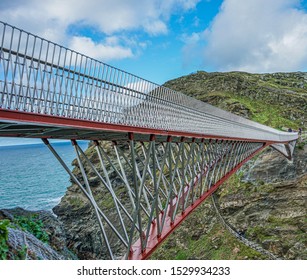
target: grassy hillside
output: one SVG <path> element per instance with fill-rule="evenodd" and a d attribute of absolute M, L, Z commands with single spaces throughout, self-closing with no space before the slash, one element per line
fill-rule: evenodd
<path fill-rule="evenodd" d="M 265 74 L 252 74 L 240 72 L 220 73 L 210 73 L 199 71 L 199 72 L 167 82 L 165 86 L 184 93 L 223 109 L 275 128 L 291 127 L 295 129 L 299 127 L 306 127 L 307 121 L 307 73 L 287 73 Z"/>

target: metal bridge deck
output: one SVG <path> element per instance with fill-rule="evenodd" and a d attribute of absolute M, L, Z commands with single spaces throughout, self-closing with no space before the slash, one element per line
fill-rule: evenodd
<path fill-rule="evenodd" d="M 87 140 L 94 140 L 98 139 L 105 140 L 123 140 L 128 139 L 128 133 L 134 133 L 140 141 L 145 140 L 143 141 L 149 140 L 150 135 L 156 135 L 157 139 L 162 142 L 166 141 L 167 137 L 171 136 L 179 142 L 182 137 L 186 137 L 186 141 L 191 141 L 194 137 L 198 142 L 205 138 L 206 139 L 232 140 L 243 141 L 263 142 L 263 140 L 257 139 L 242 138 L 240 135 L 231 137 L 227 136 L 196 133 L 180 131 L 164 130 L 149 128 L 143 128 L 131 126 L 98 122 L 84 120 L 72 119 L 54 116 L 43 115 L 17 111 L 13 111 L 0 109 L 0 137 L 13 137 L 36 138 L 72 139 Z M 279 143 L 284 144 L 288 142 L 265 141 L 270 144 Z"/>

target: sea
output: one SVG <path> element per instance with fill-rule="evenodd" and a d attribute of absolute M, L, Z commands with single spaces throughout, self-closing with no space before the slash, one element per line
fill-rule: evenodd
<path fill-rule="evenodd" d="M 21 207 L 28 210 L 44 210 L 51 211 L 53 207 L 58 204 L 70 185 L 70 177 L 51 152 L 44 144 L 26 144 L 28 145 L 5 146 L 0 146 L 0 209 L 7 209 L 17 207 Z M 56 142 L 51 144 L 69 167 L 73 169 L 72 162 L 75 157 L 74 149 L 69 141 L 65 142 Z M 82 149 L 88 148 L 88 141 L 78 141 L 79 144 Z"/>

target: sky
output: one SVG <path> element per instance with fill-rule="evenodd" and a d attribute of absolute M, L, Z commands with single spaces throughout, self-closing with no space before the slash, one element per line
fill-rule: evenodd
<path fill-rule="evenodd" d="M 162 84 L 167 81 L 200 70 L 209 72 L 220 71 L 243 71 L 255 73 L 307 71 L 307 0 L 116 0 L 0 0 L 0 20 L 62 45 L 158 84 Z M 0 145 L 5 141 L 0 139 Z"/>

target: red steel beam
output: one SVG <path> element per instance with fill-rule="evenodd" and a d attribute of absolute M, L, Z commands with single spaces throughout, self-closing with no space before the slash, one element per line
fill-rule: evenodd
<path fill-rule="evenodd" d="M 140 127 L 106 123 L 94 121 L 76 119 L 58 116 L 33 113 L 26 112 L 14 110 L 0 109 L 0 120 L 4 120 L 9 122 L 13 122 L 37 125 L 42 125 L 54 127 L 81 129 L 85 129 L 90 131 L 109 132 L 135 133 L 140 134 L 145 134 L 149 135 L 153 134 L 163 136 L 170 136 L 179 137 L 216 139 L 227 140 L 243 141 L 256 142 L 263 142 L 263 140 L 258 139 L 235 137 L 220 136 L 208 134 L 203 134 L 186 132 L 180 131 L 162 130 L 150 128 L 144 128 Z M 284 144 L 288 142 L 269 141 L 265 141 L 270 144 L 279 143 Z M 11 134 L 6 136 L 14 137 L 14 135 Z M 45 138 L 50 138 L 49 134 L 47 137 Z M 17 137 L 17 133 L 15 136 Z M 36 136 L 40 138 L 40 136 Z"/>
<path fill-rule="evenodd" d="M 194 201 L 194 203 L 186 208 L 184 212 L 176 215 L 174 222 L 172 224 L 170 214 L 166 212 L 166 219 L 164 227 L 160 236 L 157 236 L 157 222 L 153 220 L 150 232 L 148 242 L 146 248 L 142 253 L 141 247 L 141 243 L 140 239 L 138 240 L 132 245 L 128 259 L 133 260 L 139 260 L 148 259 L 150 256 L 158 247 L 193 211 L 213 193 L 232 175 L 244 164 L 253 157 L 260 152 L 270 144 L 266 143 L 261 147 L 259 148 L 249 156 L 246 158 L 217 182 L 214 186 L 205 192 L 201 197 Z M 198 182 L 199 175 L 194 179 L 194 183 L 191 188 L 195 187 Z M 163 213 L 160 213 L 159 218 L 160 222 L 162 221 Z M 171 207 L 169 205 L 168 212 L 171 212 Z M 207 171 L 204 169 L 203 174 Z M 176 199 L 181 199 L 179 198 L 173 198 Z"/>

